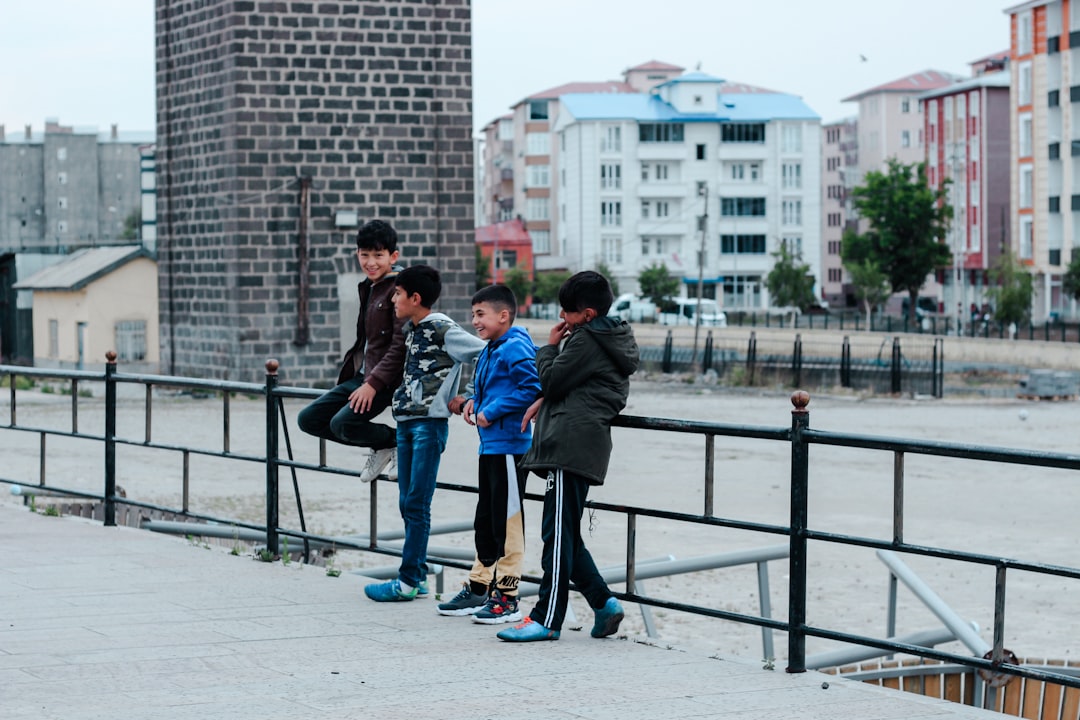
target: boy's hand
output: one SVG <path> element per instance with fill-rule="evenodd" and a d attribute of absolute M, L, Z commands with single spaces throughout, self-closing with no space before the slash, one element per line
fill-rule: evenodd
<path fill-rule="evenodd" d="M 543 397 L 540 397 L 531 404 L 524 414 L 521 426 L 521 432 L 525 432 L 527 429 L 529 424 L 535 417 L 543 402 Z"/>
<path fill-rule="evenodd" d="M 459 395 L 452 398 L 448 401 L 448 408 L 452 414 L 462 414 L 463 406 L 464 408 L 467 404 L 464 397 Z"/>
<path fill-rule="evenodd" d="M 549 334 L 549 345 L 557 345 L 561 342 L 563 338 L 570 334 L 572 328 L 563 320 L 562 320 L 554 326 Z"/>
<path fill-rule="evenodd" d="M 477 415 L 475 419 L 475 423 L 478 427 L 485 428 L 490 427 L 492 424 L 486 417 L 483 412 L 482 412 Z"/>
<path fill-rule="evenodd" d="M 348 404 L 352 409 L 354 413 L 361 413 L 369 411 L 377 391 L 367 383 L 365 383 L 351 393 L 348 399 Z"/>

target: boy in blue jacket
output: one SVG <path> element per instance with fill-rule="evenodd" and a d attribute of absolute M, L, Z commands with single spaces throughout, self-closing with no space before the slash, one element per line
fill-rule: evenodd
<path fill-rule="evenodd" d="M 472 297 L 472 324 L 479 337 L 488 342 L 478 359 L 463 411 L 465 421 L 477 427 L 480 440 L 479 448 L 478 497 L 474 520 L 476 558 L 467 582 L 453 599 L 438 606 L 438 613 L 445 615 L 472 615 L 474 622 L 488 624 L 516 622 L 523 618 L 518 606 L 518 588 L 524 559 L 523 498 L 527 473 L 517 465 L 531 444 L 531 426 L 527 423 L 522 431 L 524 413 L 540 394 L 540 385 L 535 361 L 536 349 L 527 331 L 513 325 L 517 307 L 513 292 L 504 285 L 491 285 L 480 290 Z"/>

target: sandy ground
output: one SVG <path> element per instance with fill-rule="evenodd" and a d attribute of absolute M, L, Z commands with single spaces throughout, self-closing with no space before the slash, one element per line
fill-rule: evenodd
<path fill-rule="evenodd" d="M 906 457 L 906 541 L 1069 566 L 1078 565 L 1080 482 L 1066 471 L 910 456 Z M 811 427 L 835 431 L 1073 453 L 1078 404 L 977 399 L 922 400 L 822 395 L 811 400 Z M 617 429 L 608 482 L 590 494 L 593 500 L 695 513 L 703 508 L 704 440 L 692 435 Z M 814 445 L 810 452 L 810 523 L 814 529 L 891 539 L 892 454 Z M 888 572 L 871 550 L 814 542 L 809 553 L 809 623 L 840 631 L 885 635 Z M 785 526 L 788 521 L 790 446 L 780 442 L 718 437 L 716 441 L 716 515 Z M 1009 572 L 1005 644 L 1022 658 L 1080 659 L 1080 594 L 1075 581 Z M 746 392 L 675 383 L 634 384 L 626 414 L 773 427 L 791 426 L 787 392 Z M 263 522 L 264 468 L 258 463 L 190 456 L 191 510 Z M 309 530 L 330 535 L 368 533 L 369 492 L 357 479 L 301 471 L 298 478 Z M 637 528 L 637 558 L 673 555 L 680 559 L 786 543 L 785 537 L 641 519 Z M 758 611 L 757 575 L 753 565 L 645 581 L 644 592 L 655 597 L 752 614 Z M 981 638 L 992 643 L 994 569 L 912 556 L 906 561 L 961 617 L 978 622 Z M 162 396 L 154 399 L 153 440 L 222 450 L 224 425 L 221 400 Z M 660 641 L 675 646 L 703 646 L 720 654 L 762 657 L 760 628 L 655 609 Z M 119 482 L 131 498 L 179 506 L 183 466 L 180 452 L 121 446 L 117 460 Z M 101 492 L 101 443 L 49 436 L 47 440 L 47 477 L 57 486 Z M 597 512 L 583 522 L 586 541 L 602 567 L 624 563 L 627 524 L 621 515 Z M 39 434 L 0 432 L 1 476 L 35 485 L 39 478 Z M 476 431 L 455 417 L 439 477 L 444 482 L 475 484 Z M 229 448 L 235 454 L 261 453 L 264 429 L 262 400 L 233 398 Z M 18 395 L 18 424 L 70 430 L 71 398 L 29 391 Z M 940 627 L 939 621 L 908 591 L 901 586 L 897 628 L 902 633 Z M 470 519 L 474 496 L 439 490 L 433 504 L 434 522 Z M 141 397 L 123 400 L 118 429 L 120 436 L 142 441 L 144 408 Z M 540 574 L 539 504 L 527 505 L 527 572 Z M 786 618 L 787 592 L 786 562 L 769 564 L 773 617 Z M 381 484 L 378 498 L 380 529 L 399 527 L 395 487 Z M 101 433 L 101 400 L 79 400 L 79 431 Z M 327 464 L 359 469 L 365 451 L 330 444 Z M 394 563 L 389 557 L 343 552 L 336 565 L 345 569 Z M 295 456 L 316 463 L 319 443 L 290 427 Z M 283 525 L 297 527 L 290 474 L 281 472 Z M 432 546 L 472 546 L 469 532 L 433 537 Z M 642 617 L 633 607 L 623 628 L 632 633 L 644 633 Z M 466 572 L 449 568 L 446 585 L 452 594 Z M 786 636 L 776 633 L 776 655 L 786 656 Z M 578 618 L 592 620 L 579 597 L 574 602 Z M 811 639 L 810 654 L 836 646 Z M 3 392 L 0 417 L 9 422 L 9 400 Z M 532 476 L 527 490 L 542 493 L 542 480 Z M 303 402 L 288 402 L 291 423 Z M 5 492 L 3 502 L 18 502 Z"/>

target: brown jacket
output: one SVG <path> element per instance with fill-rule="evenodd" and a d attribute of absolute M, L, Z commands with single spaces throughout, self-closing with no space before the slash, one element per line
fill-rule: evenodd
<path fill-rule="evenodd" d="M 374 283 L 368 278 L 358 284 L 360 307 L 357 320 L 357 340 L 344 357 L 338 380 L 340 384 L 354 377 L 363 366 L 365 381 L 377 391 L 387 389 L 394 390 L 401 382 L 404 367 L 405 349 L 402 327 L 405 320 L 396 318 L 391 298 L 395 284 L 395 278 L 400 268 L 395 267 L 391 272 Z"/>

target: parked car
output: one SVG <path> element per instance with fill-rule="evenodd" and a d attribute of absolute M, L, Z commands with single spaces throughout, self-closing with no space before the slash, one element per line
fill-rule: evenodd
<path fill-rule="evenodd" d="M 700 307 L 696 298 L 683 298 L 670 298 L 662 307 L 658 317 L 661 324 L 668 325 L 694 325 L 696 321 L 696 314 L 700 314 L 700 324 L 704 326 L 719 327 L 727 327 L 726 315 L 720 308 L 716 300 L 704 298 L 700 301 Z"/>
<path fill-rule="evenodd" d="M 616 317 L 628 322 L 655 322 L 657 310 L 656 306 L 649 300 L 640 298 L 631 294 L 622 294 L 614 301 L 609 312 L 609 316 Z"/>

